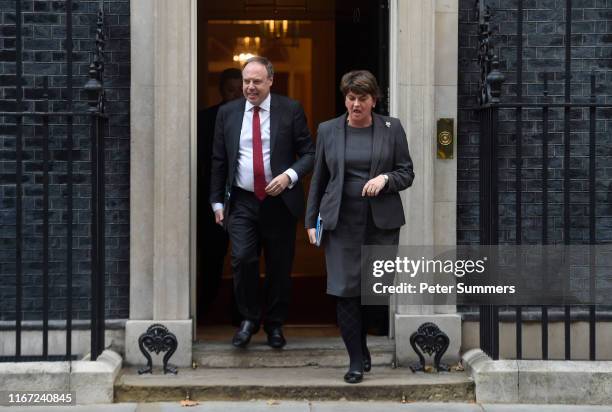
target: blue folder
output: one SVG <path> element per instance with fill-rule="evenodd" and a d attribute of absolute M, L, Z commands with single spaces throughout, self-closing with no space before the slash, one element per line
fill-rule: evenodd
<path fill-rule="evenodd" d="M 316 225 L 316 242 L 315 244 L 317 247 L 320 246 L 323 233 L 324 229 L 323 228 L 323 223 L 320 214 L 319 214 L 317 218 Z"/>

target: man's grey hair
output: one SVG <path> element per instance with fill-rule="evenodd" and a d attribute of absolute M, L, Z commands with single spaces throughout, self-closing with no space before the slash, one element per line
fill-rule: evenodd
<path fill-rule="evenodd" d="M 261 56 L 253 56 L 246 60 L 243 66 L 243 70 L 250 63 L 255 62 L 264 65 L 266 68 L 268 76 L 268 78 L 273 78 L 274 73 L 274 69 L 272 64 L 270 60 L 268 58 Z"/>

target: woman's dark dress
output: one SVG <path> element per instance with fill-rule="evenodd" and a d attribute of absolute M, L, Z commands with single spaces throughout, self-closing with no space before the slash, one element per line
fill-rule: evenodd
<path fill-rule="evenodd" d="M 361 263 L 362 245 L 397 245 L 399 238 L 399 229 L 379 229 L 373 224 L 368 197 L 362 197 L 362 189 L 369 179 L 372 149 L 373 127 L 357 128 L 346 126 L 345 161 L 345 170 L 342 199 L 336 228 L 332 231 L 325 231 L 322 240 L 325 250 L 327 274 L 327 294 L 343 297 L 355 297 L 362 295 L 361 284 Z"/>

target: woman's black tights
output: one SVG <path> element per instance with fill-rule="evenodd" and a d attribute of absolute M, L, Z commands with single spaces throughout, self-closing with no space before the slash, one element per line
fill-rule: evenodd
<path fill-rule="evenodd" d="M 364 358 L 369 358 L 370 354 L 367 347 L 367 326 L 365 321 L 364 310 L 365 308 L 361 306 L 361 297 L 347 297 L 349 298 L 338 297 L 337 302 L 337 320 L 340 328 L 341 334 L 349 355 L 350 361 L 349 371 L 359 371 L 363 372 L 363 364 Z"/>

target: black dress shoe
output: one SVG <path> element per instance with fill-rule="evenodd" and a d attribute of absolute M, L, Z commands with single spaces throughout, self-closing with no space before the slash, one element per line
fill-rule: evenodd
<path fill-rule="evenodd" d="M 356 370 L 349 370 L 344 376 L 344 381 L 351 384 L 355 384 L 361 382 L 363 379 L 363 372 Z"/>
<path fill-rule="evenodd" d="M 239 328 L 236 332 L 232 340 L 233 346 L 243 348 L 250 342 L 252 334 L 256 333 L 258 328 L 254 322 L 247 320 L 243 320 Z"/>
<path fill-rule="evenodd" d="M 267 344 L 273 348 L 278 349 L 283 348 L 286 344 L 286 340 L 283 334 L 281 327 L 275 327 L 267 332 Z"/>
<path fill-rule="evenodd" d="M 371 357 L 369 356 L 365 356 L 363 362 L 363 368 L 364 372 L 370 372 L 371 370 Z"/>

